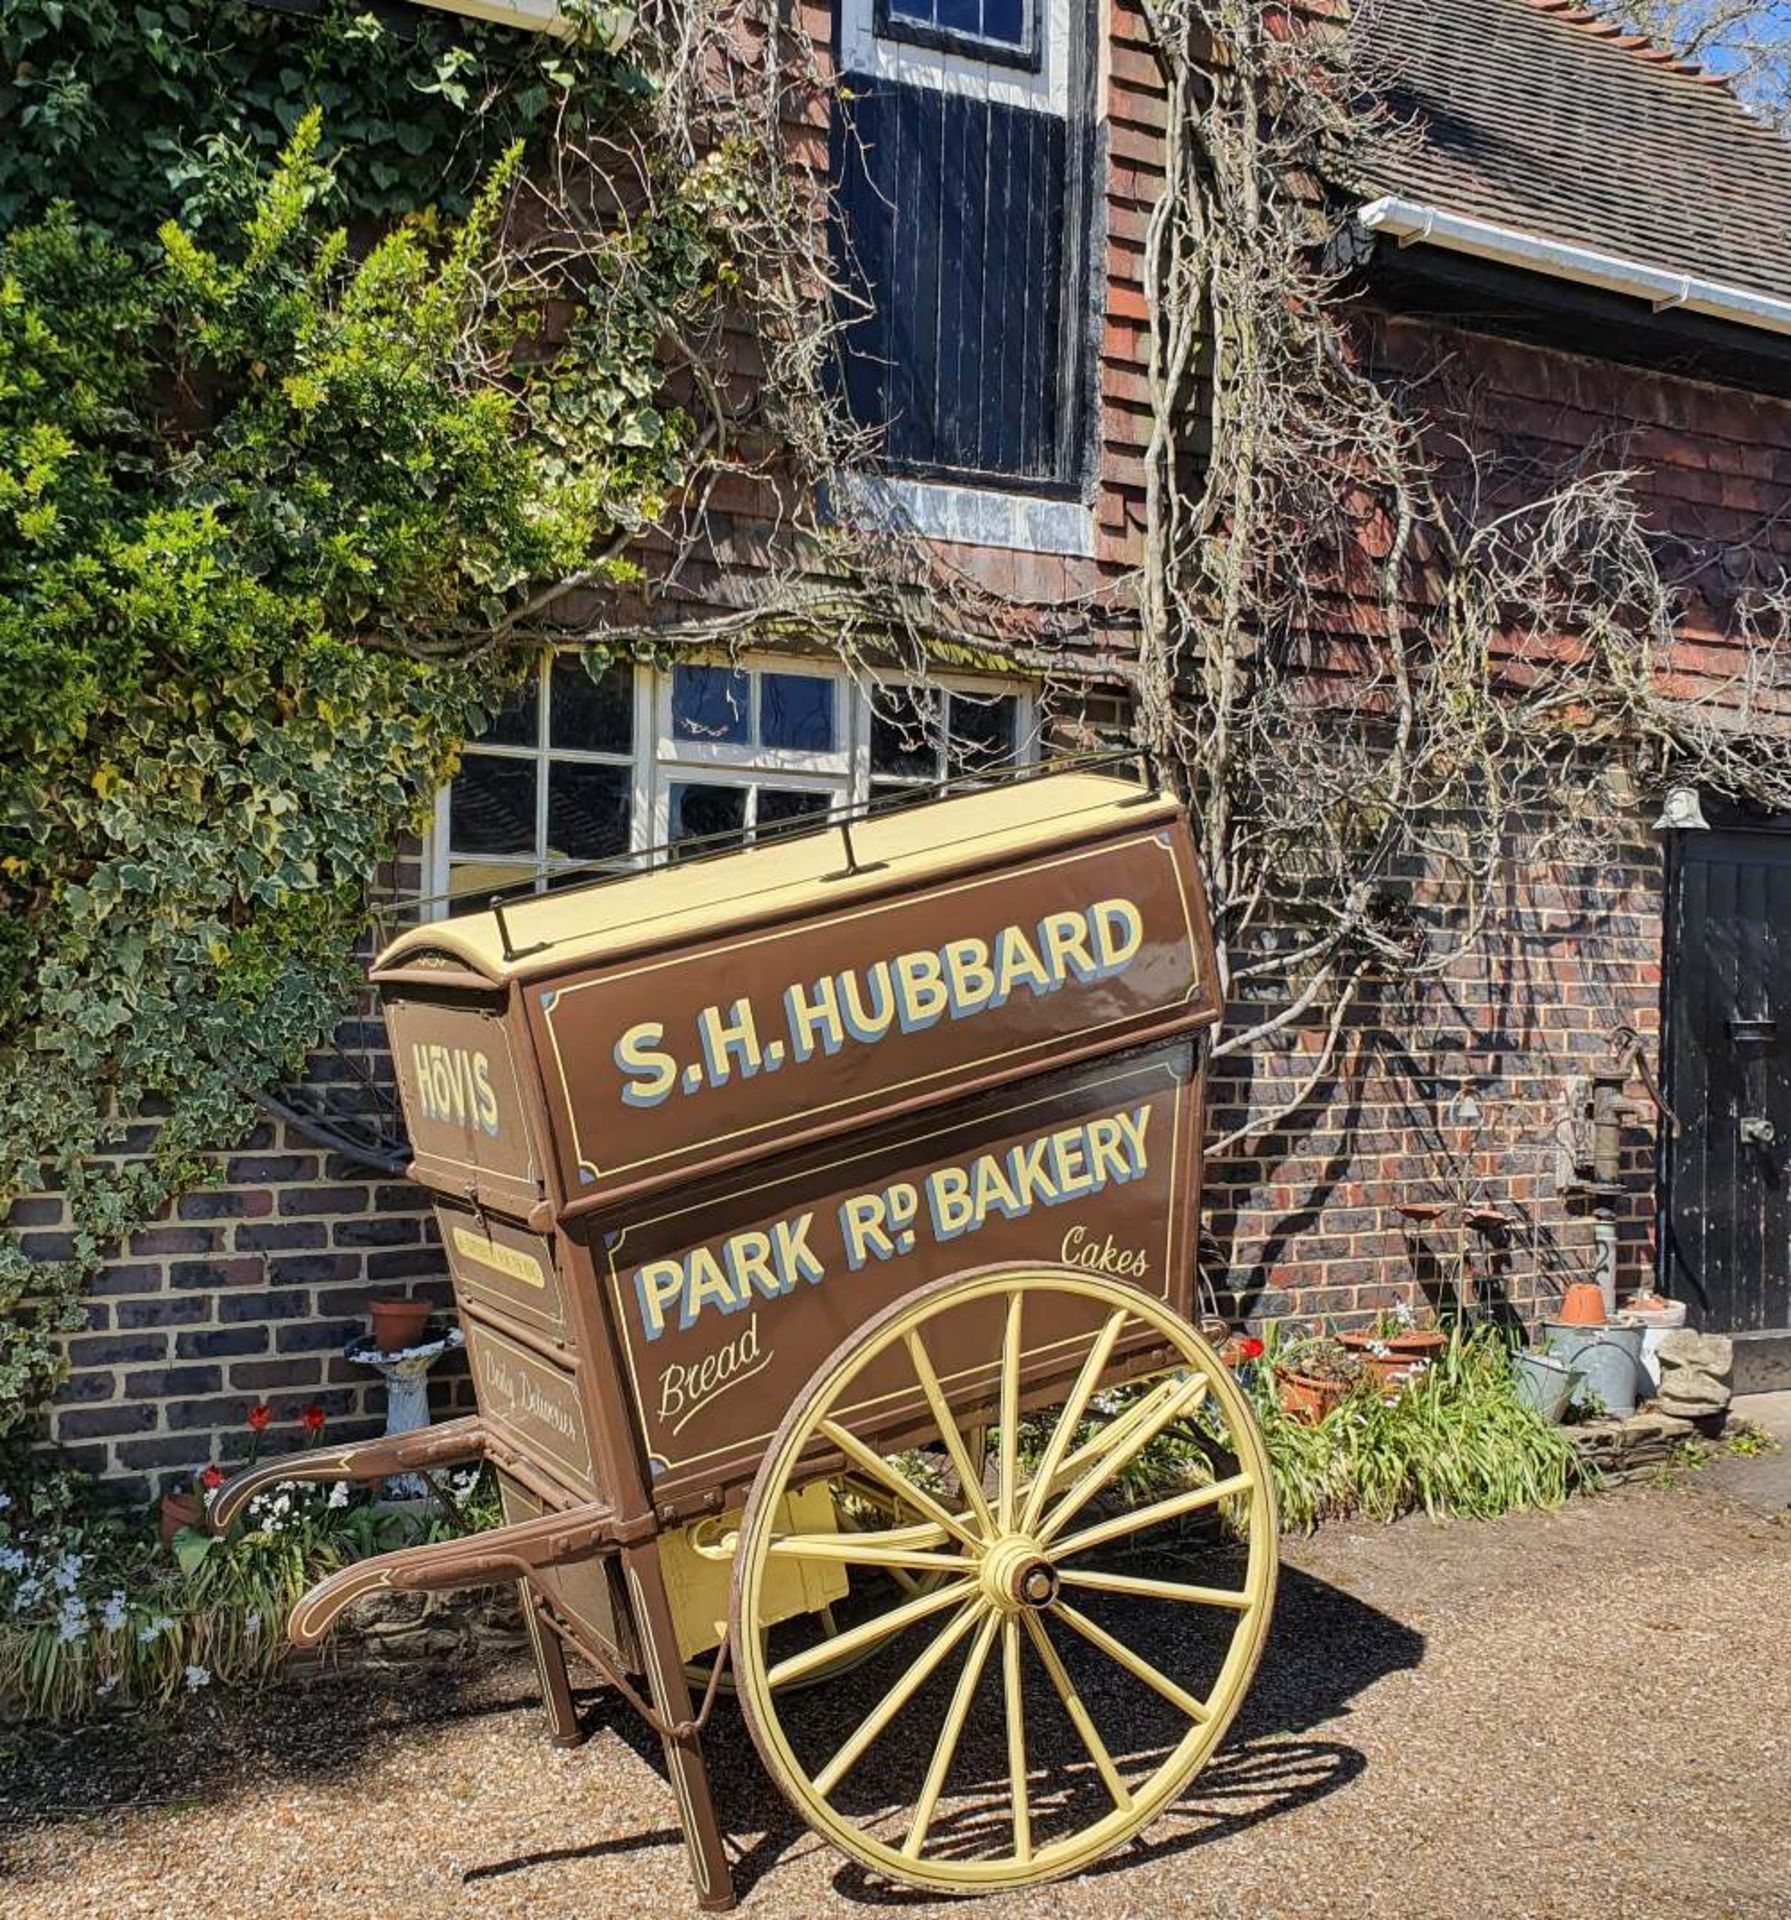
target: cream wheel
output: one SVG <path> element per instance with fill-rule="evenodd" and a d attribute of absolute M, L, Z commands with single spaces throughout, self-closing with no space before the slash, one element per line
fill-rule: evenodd
<path fill-rule="evenodd" d="M 1182 1791 L 1220 1740 L 1243 1698 L 1267 1629 L 1274 1587 L 1276 1523 L 1268 1465 L 1245 1399 L 1211 1347 L 1176 1313 L 1128 1284 L 1074 1268 L 1008 1267 L 951 1277 L 896 1302 L 824 1362 L 774 1434 L 744 1511 L 736 1549 L 731 1636 L 747 1726 L 771 1776 L 811 1826 L 865 1866 L 896 1880 L 947 1892 L 1023 1886 L 1081 1870 L 1139 1831 Z M 787 1490 L 843 1470 L 877 1483 L 892 1497 L 891 1525 L 789 1535 L 772 1525 Z M 844 1563 L 853 1589 L 823 1636 L 794 1623 L 767 1628 L 759 1597 L 779 1556 Z M 1172 1433 L 1181 1437 L 1172 1485 L 1138 1489 L 1148 1450 Z M 1113 1391 L 1121 1362 L 1156 1354 L 1162 1371 Z M 992 1470 L 978 1473 L 966 1434 L 988 1423 Z"/>

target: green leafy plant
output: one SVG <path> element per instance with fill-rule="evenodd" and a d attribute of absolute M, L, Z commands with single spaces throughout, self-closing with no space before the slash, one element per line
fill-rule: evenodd
<path fill-rule="evenodd" d="M 340 1483 L 280 1482 L 258 1494 L 225 1534 L 181 1527 L 166 1551 L 147 1517 L 121 1514 L 103 1504 L 92 1481 L 39 1460 L 0 1492 L 0 1718 L 53 1725 L 124 1707 L 165 1706 L 213 1685 L 253 1687 L 277 1677 L 290 1657 L 284 1626 L 293 1604 L 316 1582 L 355 1560 L 413 1543 L 476 1530 L 497 1518 L 496 1479 L 483 1467 L 440 1476 L 441 1499 L 419 1515 L 379 1504 L 375 1490 Z M 212 1491 L 212 1477 L 201 1474 L 196 1483 Z"/>
<path fill-rule="evenodd" d="M 1595 1484 L 1596 1474 L 1581 1461 L 1567 1436 L 1518 1401 L 1506 1340 L 1496 1328 L 1458 1332 L 1436 1360 L 1389 1400 L 1368 1392 L 1349 1394 L 1338 1407 L 1314 1425 L 1302 1425 L 1281 1411 L 1269 1367 L 1255 1367 L 1247 1379 L 1273 1469 L 1284 1527 L 1307 1530 L 1323 1519 L 1357 1515 L 1380 1522 L 1420 1508 L 1432 1517 L 1490 1518 L 1513 1509 L 1557 1506 L 1577 1486 Z"/>
<path fill-rule="evenodd" d="M 230 207 L 241 177 L 220 162 L 233 155 L 271 161 L 309 111 L 321 107 L 328 122 L 334 168 L 350 214 L 358 218 L 406 218 L 432 206 L 453 218 L 465 212 L 485 171 L 512 141 L 569 114 L 574 128 L 602 120 L 617 99 L 647 88 L 647 76 L 609 51 L 627 38 L 626 17 L 589 8 L 591 32 L 584 47 L 415 9 L 397 28 L 353 0 L 332 0 L 303 17 L 234 0 L 9 0 L 0 13 L 0 86 L 0 228 L 28 223 L 60 199 L 128 243 L 153 246 L 156 226 L 171 212 L 192 230 Z"/>
<path fill-rule="evenodd" d="M 1723 1440 L 1724 1450 L 1733 1455 L 1744 1458 L 1759 1457 L 1774 1454 L 1782 1450 L 1782 1443 L 1765 1428 L 1754 1422 L 1744 1419 L 1731 1419 Z"/>
<path fill-rule="evenodd" d="M 16 1195 L 52 1185 L 68 1195 L 73 1228 L 64 1257 L 31 1260 L 13 1236 L 0 1245 L 0 1434 L 32 1422 L 63 1371 L 58 1339 L 82 1324 L 81 1289 L 111 1245 L 202 1179 L 252 1121 L 249 1091 L 290 1075 L 353 1002 L 371 878 L 528 662 L 504 624 L 549 582 L 627 579 L 615 535 L 651 522 L 690 472 L 696 435 L 664 393 L 659 344 L 723 299 L 736 182 L 728 152 L 657 180 L 622 244 L 599 235 L 563 278 L 500 268 L 528 151 L 513 141 L 477 176 L 436 135 L 473 112 L 474 71 L 438 40 L 428 81 L 415 53 L 361 47 L 380 28 L 335 20 L 375 77 L 424 101 L 367 146 L 323 63 L 288 74 L 261 63 L 230 127 L 181 147 L 197 88 L 236 70 L 208 67 L 223 14 L 237 19 L 244 60 L 263 61 L 263 17 L 250 9 L 99 7 L 55 44 L 62 80 L 22 52 L 11 84 L 29 135 L 0 165 L 0 204 L 32 215 L 0 240 L 0 1218 Z M 504 77 L 530 99 L 479 95 L 477 137 L 557 111 L 625 115 L 651 82 L 617 55 L 590 47 L 510 61 Z M 144 182 L 107 169 L 104 115 L 124 116 L 123 145 L 167 161 Z M 7 12 L 4 32 L 48 55 L 49 0 Z M 148 104 L 132 119 L 120 67 L 146 58 Z M 428 163 L 386 183 L 376 156 L 388 147 Z M 452 179 L 465 213 L 451 221 L 426 193 Z M 344 109 L 332 152 L 313 97 Z M 407 218 L 351 234 L 370 207 Z M 285 141 L 270 172 L 258 165 L 272 126 Z M 56 180 L 80 190 L 79 205 L 44 200 Z"/>

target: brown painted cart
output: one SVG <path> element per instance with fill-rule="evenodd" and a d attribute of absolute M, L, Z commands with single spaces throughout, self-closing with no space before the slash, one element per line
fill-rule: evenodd
<path fill-rule="evenodd" d="M 733 1689 L 764 1765 L 806 1822 L 871 1870 L 937 1891 L 1023 1885 L 1079 1870 L 1137 1831 L 1181 1791 L 1223 1734 L 1255 1667 L 1273 1598 L 1275 1522 L 1268 1470 L 1244 1397 L 1192 1320 L 1204 1029 L 1217 1015 L 1209 930 L 1185 819 L 1150 783 L 1072 770 L 416 927 L 376 962 L 418 1180 L 434 1194 L 480 1412 L 409 1437 L 268 1462 L 229 1483 L 212 1512 L 222 1526 L 270 1479 L 372 1477 L 484 1458 L 498 1472 L 508 1524 L 490 1533 L 359 1562 L 306 1595 L 290 1625 L 302 1645 L 366 1593 L 518 1582 L 555 1738 L 579 1739 L 566 1653 L 587 1660 L 661 1736 L 702 1906 L 734 1900 L 701 1740 L 719 1691 Z"/>

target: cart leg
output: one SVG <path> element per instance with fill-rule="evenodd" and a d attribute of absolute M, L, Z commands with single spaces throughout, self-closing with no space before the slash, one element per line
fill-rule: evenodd
<path fill-rule="evenodd" d="M 543 1706 L 553 1744 L 564 1747 L 578 1746 L 585 1738 L 573 1699 L 564 1647 L 558 1635 L 543 1621 L 540 1604 L 525 1583 L 518 1583 L 518 1593 L 541 1684 Z"/>
<path fill-rule="evenodd" d="M 729 1911 L 737 1902 L 698 1734 L 663 1742 L 672 1787 L 677 1800 L 700 1907 L 707 1911 Z M 694 1718 L 694 1710 L 679 1656 L 676 1634 L 662 1579 L 657 1546 L 651 1542 L 622 1551 L 624 1572 L 635 1611 L 654 1707 L 663 1721 L 675 1725 Z"/>

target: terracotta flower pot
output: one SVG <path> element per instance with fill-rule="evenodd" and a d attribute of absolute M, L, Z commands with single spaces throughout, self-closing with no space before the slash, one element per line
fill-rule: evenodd
<path fill-rule="evenodd" d="M 1351 1383 L 1340 1380 L 1323 1380 L 1277 1368 L 1276 1373 L 1278 1396 L 1283 1412 L 1301 1424 L 1315 1425 L 1338 1406 L 1347 1394 Z"/>
<path fill-rule="evenodd" d="M 1597 1283 L 1588 1281 L 1573 1282 L 1566 1288 L 1559 1313 L 1556 1317 L 1559 1322 L 1571 1325 L 1592 1326 L 1605 1324 L 1607 1317 L 1601 1290 Z"/>
<path fill-rule="evenodd" d="M 372 1340 L 380 1353 L 392 1353 L 421 1344 L 433 1308 L 429 1301 L 403 1298 L 373 1298 L 368 1301 Z"/>
<path fill-rule="evenodd" d="M 1338 1336 L 1341 1344 L 1358 1355 L 1366 1372 L 1383 1396 L 1391 1398 L 1403 1389 L 1420 1365 L 1434 1360 L 1447 1344 L 1447 1335 L 1438 1329 L 1409 1329 L 1381 1336 L 1370 1332 L 1346 1332 Z"/>
<path fill-rule="evenodd" d="M 159 1525 L 160 1538 L 164 1548 L 171 1548 L 175 1534 L 183 1527 L 202 1525 L 204 1517 L 204 1505 L 198 1494 L 190 1489 L 164 1495 L 160 1502 Z"/>

